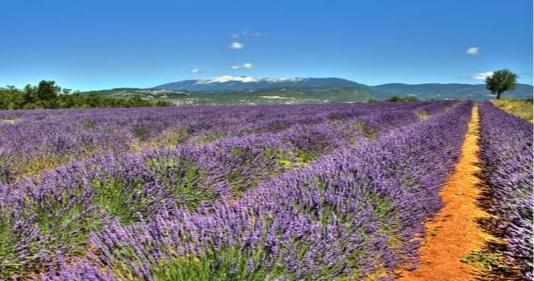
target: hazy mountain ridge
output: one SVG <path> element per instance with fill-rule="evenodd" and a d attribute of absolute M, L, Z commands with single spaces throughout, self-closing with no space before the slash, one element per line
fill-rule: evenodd
<path fill-rule="evenodd" d="M 282 88 L 316 88 L 357 87 L 366 86 L 349 80 L 338 78 L 258 78 L 247 76 L 221 76 L 212 79 L 190 80 L 179 81 L 165 84 L 154 87 L 156 89 L 182 90 L 203 92 L 206 91 L 231 91 L 254 90 Z"/>
<path fill-rule="evenodd" d="M 169 83 L 146 89 L 130 88 L 120 88 L 108 90 L 96 91 L 101 94 L 119 97 L 141 96 L 151 100 L 164 100 L 181 105 L 240 104 L 304 103 L 349 102 L 363 102 L 371 100 L 384 100 L 393 96 L 414 96 L 421 100 L 460 99 L 485 100 L 495 97 L 481 84 L 476 85 L 456 83 L 442 84 L 437 83 L 415 84 L 392 83 L 373 86 L 366 85 L 340 78 L 258 78 L 246 76 L 235 77 L 231 76 L 222 76 L 211 79 L 189 80 Z M 505 93 L 504 97 L 521 98 L 532 98 L 533 86 L 519 83 L 516 90 Z"/>
<path fill-rule="evenodd" d="M 101 91 L 102 94 L 117 97 L 124 97 L 141 96 L 150 100 L 162 100 L 171 102 L 180 105 L 207 105 L 230 104 L 277 104 L 316 103 L 339 102 L 365 102 L 375 98 L 369 91 L 353 88 L 287 88 L 229 91 L 214 91 L 192 92 L 180 90 L 140 89 L 130 88 L 132 89 L 116 89 Z"/>
<path fill-rule="evenodd" d="M 413 84 L 390 83 L 370 87 L 374 90 L 375 95 L 380 99 L 387 98 L 393 96 L 415 96 L 421 99 L 466 99 L 481 100 L 494 98 L 490 91 L 486 89 L 485 84 L 480 84 L 442 83 Z M 533 90 L 533 86 L 525 84 L 518 84 L 516 89 L 505 93 L 503 96 L 523 99 L 532 98 Z"/>

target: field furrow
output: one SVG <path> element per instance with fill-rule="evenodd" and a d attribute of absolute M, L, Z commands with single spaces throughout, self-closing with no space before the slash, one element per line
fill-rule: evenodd
<path fill-rule="evenodd" d="M 466 126 L 470 105 L 464 103 L 427 120 L 387 132 L 373 141 L 364 142 L 354 148 L 347 147 L 320 158 L 306 167 L 297 168 L 265 181 L 236 200 L 218 200 L 208 206 L 199 205 L 194 211 L 160 206 L 154 219 L 138 222 L 127 226 L 116 220 L 106 228 L 89 234 L 90 250 L 74 267 L 61 265 L 62 274 L 71 274 L 72 278 L 90 272 L 99 276 L 109 275 L 121 279 L 130 279 L 136 276 L 151 279 L 169 278 L 202 280 L 206 278 L 224 279 L 251 276 L 262 280 L 268 277 L 291 279 L 326 279 L 344 276 L 361 277 L 378 268 L 392 269 L 410 259 L 405 253 L 413 253 L 412 237 L 422 229 L 422 222 L 439 204 L 438 190 L 455 160 Z M 418 170 L 408 169 L 411 163 L 427 163 Z M 445 135 L 435 134 L 445 128 L 449 132 Z M 429 153 L 418 153 L 422 147 Z M 422 196 L 426 199 L 415 199 Z"/>
<path fill-rule="evenodd" d="M 488 275 L 485 265 L 475 258 L 485 254 L 484 241 L 489 241 L 476 221 L 484 216 L 476 200 L 483 200 L 476 171 L 482 164 L 491 189 L 495 184 L 491 161 L 502 152 L 491 153 L 495 143 L 486 141 L 489 133 L 501 144 L 501 138 L 489 122 L 500 117 L 485 103 L 481 108 L 482 161 L 478 162 L 478 110 L 469 102 L 446 101 L 442 102 L 332 105 L 189 107 L 155 111 L 151 109 L 30 111 L 26 114 L 0 112 L 14 122 L 2 123 L 2 182 L 0 186 L 0 279 L 88 280 L 371 280 L 403 276 L 409 280 L 436 280 L 437 272 L 446 280 L 465 280 L 474 276 L 471 268 Z M 522 265 L 516 252 L 497 253 L 512 256 L 509 266 L 520 269 Z M 504 222 L 515 213 L 492 213 L 484 219 L 499 219 Z M 514 237 L 522 231 L 514 219 L 512 233 L 505 244 L 517 243 Z M 49 160 L 50 164 L 27 167 L 28 163 L 41 158 Z M 399 268 L 414 270 L 399 275 Z M 70 120 L 58 125 L 61 119 Z"/>

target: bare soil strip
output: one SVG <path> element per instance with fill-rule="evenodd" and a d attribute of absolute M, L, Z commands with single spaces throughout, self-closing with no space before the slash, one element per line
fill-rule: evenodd
<path fill-rule="evenodd" d="M 478 222 L 490 216 L 477 205 L 478 201 L 482 193 L 480 186 L 482 182 L 477 175 L 480 171 L 481 164 L 479 156 L 479 121 L 478 108 L 474 106 L 466 137 L 462 147 L 462 153 L 458 163 L 440 194 L 444 203 L 444 207 L 434 219 L 425 223 L 426 233 L 423 245 L 420 249 L 420 267 L 412 271 L 399 272 L 400 280 L 440 280 L 457 281 L 475 280 L 477 274 L 480 270 L 473 264 L 465 263 L 466 257 L 483 248 L 486 242 L 493 239 L 490 235 L 484 232 Z"/>

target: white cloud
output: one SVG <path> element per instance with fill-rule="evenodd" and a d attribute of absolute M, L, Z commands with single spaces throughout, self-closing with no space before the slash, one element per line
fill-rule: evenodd
<path fill-rule="evenodd" d="M 466 54 L 469 55 L 475 56 L 479 54 L 479 48 L 477 47 L 471 47 L 466 50 Z"/>
<path fill-rule="evenodd" d="M 200 71 L 200 69 L 198 68 L 194 68 L 190 71 L 193 73 L 199 73 Z"/>
<path fill-rule="evenodd" d="M 484 80 L 488 77 L 492 76 L 493 74 L 493 72 L 491 71 L 486 71 L 488 72 L 483 72 L 474 74 L 471 78 L 477 80 Z"/>
<path fill-rule="evenodd" d="M 248 62 L 246 63 L 245 63 L 241 65 L 232 65 L 231 68 L 235 70 L 242 69 L 250 69 L 255 67 L 252 63 Z"/>
<path fill-rule="evenodd" d="M 244 44 L 243 44 L 239 42 L 235 41 L 233 42 L 228 46 L 232 49 L 240 49 L 244 48 Z"/>
<path fill-rule="evenodd" d="M 259 32 L 241 31 L 243 32 L 234 33 L 232 36 L 232 38 L 249 37 L 256 37 L 261 36 L 261 33 Z"/>

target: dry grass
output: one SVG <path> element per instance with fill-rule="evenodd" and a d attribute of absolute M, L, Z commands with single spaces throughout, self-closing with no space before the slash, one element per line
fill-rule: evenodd
<path fill-rule="evenodd" d="M 510 99 L 502 99 L 498 100 L 492 100 L 493 104 L 508 112 L 526 120 L 533 122 L 533 103 L 532 99 L 528 100 Z"/>

